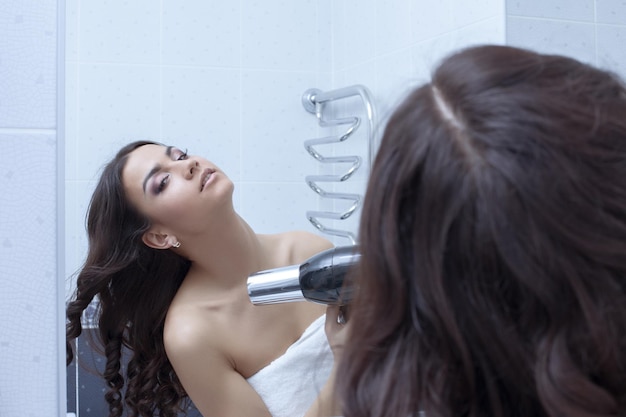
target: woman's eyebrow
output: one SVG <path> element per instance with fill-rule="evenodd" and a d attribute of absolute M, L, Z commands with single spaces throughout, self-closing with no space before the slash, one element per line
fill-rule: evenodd
<path fill-rule="evenodd" d="M 160 164 L 156 164 L 145 177 L 142 186 L 144 194 L 145 194 L 146 190 L 146 185 L 151 176 L 152 176 L 156 173 L 161 170 L 161 166 Z M 165 155 L 170 158 L 172 153 L 173 146 L 167 146 L 165 151 Z"/>

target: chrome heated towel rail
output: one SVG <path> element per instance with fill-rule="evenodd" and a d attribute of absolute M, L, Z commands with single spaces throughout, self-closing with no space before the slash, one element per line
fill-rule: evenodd
<path fill-rule="evenodd" d="M 319 230 L 324 233 L 349 239 L 352 245 L 356 243 L 355 234 L 349 231 L 325 226 L 319 219 L 344 220 L 350 217 L 361 205 L 362 195 L 355 193 L 350 193 L 331 191 L 322 187 L 319 183 L 339 183 L 349 180 L 362 164 L 362 159 L 359 155 L 339 156 L 326 156 L 319 152 L 315 147 L 343 142 L 349 139 L 361 125 L 361 117 L 356 116 L 333 118 L 327 106 L 330 102 L 350 97 L 359 96 L 363 105 L 366 121 L 368 146 L 367 147 L 367 168 L 370 169 L 375 151 L 374 126 L 375 120 L 375 111 L 371 94 L 367 88 L 361 85 L 356 85 L 324 92 L 317 89 L 310 89 L 304 92 L 302 99 L 302 104 L 307 111 L 315 115 L 321 127 L 333 127 L 346 126 L 345 131 L 337 135 L 305 140 L 304 145 L 308 153 L 315 159 L 324 164 L 340 164 L 348 168 L 337 174 L 323 175 L 309 175 L 305 177 L 305 181 L 314 192 L 324 199 L 335 199 L 348 201 L 349 208 L 338 211 L 329 211 L 311 210 L 306 212 L 307 219 Z"/>

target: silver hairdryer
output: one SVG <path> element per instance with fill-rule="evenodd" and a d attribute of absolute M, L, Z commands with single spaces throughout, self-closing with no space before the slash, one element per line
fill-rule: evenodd
<path fill-rule="evenodd" d="M 302 264 L 261 271 L 249 276 L 247 283 L 248 292 L 251 302 L 256 305 L 272 304 L 306 300 L 328 305 L 346 305 L 352 300 L 353 287 L 349 286 L 343 286 L 345 276 L 349 269 L 358 262 L 360 257 L 357 246 L 345 246 L 332 248 L 314 255 Z"/>

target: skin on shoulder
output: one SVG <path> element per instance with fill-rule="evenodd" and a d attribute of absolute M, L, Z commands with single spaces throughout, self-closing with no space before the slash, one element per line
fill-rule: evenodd
<path fill-rule="evenodd" d="M 222 416 L 241 415 L 270 416 L 262 400 L 246 379 L 278 357 L 299 338 L 306 327 L 325 312 L 324 306 L 308 302 L 279 304 L 270 306 L 255 306 L 250 303 L 245 286 L 245 279 L 240 285 L 217 295 L 198 286 L 187 290 L 183 296 L 176 298 L 167 314 L 164 332 L 164 343 L 168 357 L 183 385 L 199 410 L 206 416 L 217 415 Z M 258 235 L 259 241 L 268 251 L 268 265 L 275 267 L 301 263 L 315 254 L 332 247 L 332 243 L 323 237 L 304 231 L 295 231 L 271 235 Z"/>
<path fill-rule="evenodd" d="M 287 256 L 286 264 L 294 264 L 301 263 L 316 254 L 325 250 L 332 248 L 333 244 L 329 240 L 311 232 L 303 231 L 291 231 L 278 235 L 274 235 L 275 239 L 279 239 L 283 241 L 286 248 L 285 252 Z"/>
<path fill-rule="evenodd" d="M 170 341 L 166 346 L 168 357 L 187 392 L 198 409 L 205 416 L 224 416 L 247 415 L 269 416 L 270 415 L 262 400 L 242 376 L 235 369 L 236 364 L 226 353 L 229 348 L 228 333 L 220 330 L 220 326 L 213 326 L 191 321 L 191 323 L 184 323 L 180 328 L 175 326 L 173 332 L 165 339 Z"/>

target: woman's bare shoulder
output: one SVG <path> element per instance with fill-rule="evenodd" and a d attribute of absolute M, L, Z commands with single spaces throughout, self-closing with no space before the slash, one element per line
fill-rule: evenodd
<path fill-rule="evenodd" d="M 220 314 L 204 314 L 198 309 L 181 307 L 169 310 L 164 331 L 164 341 L 168 358 L 183 386 L 198 409 L 204 415 L 235 416 L 244 415 L 269 416 L 269 412 L 258 395 L 238 371 L 233 353 L 237 341 L 227 329 L 226 322 Z"/>
<path fill-rule="evenodd" d="M 197 354 L 205 354 L 209 351 L 219 352 L 227 349 L 224 345 L 225 339 L 219 336 L 224 333 L 223 326 L 219 325 L 219 321 L 210 318 L 212 316 L 192 305 L 190 306 L 178 304 L 172 306 L 167 313 L 163 334 L 163 340 L 167 355 L 171 360 L 174 358 Z"/>
<path fill-rule="evenodd" d="M 291 263 L 297 263 L 302 262 L 314 255 L 322 251 L 332 248 L 333 244 L 328 239 L 313 233 L 305 231 L 291 231 L 283 234 L 283 238 L 285 239 L 285 243 L 288 248 L 288 253 Z"/>

